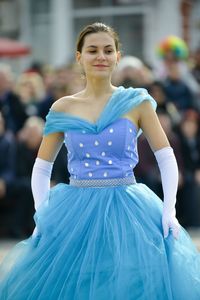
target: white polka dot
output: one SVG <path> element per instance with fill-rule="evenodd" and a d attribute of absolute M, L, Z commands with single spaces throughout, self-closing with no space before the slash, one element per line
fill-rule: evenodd
<path fill-rule="evenodd" d="M 104 152 L 102 152 L 101 155 L 104 156 L 107 154 Z"/>
<path fill-rule="evenodd" d="M 88 174 L 89 177 L 92 177 L 93 175 L 90 171 Z"/>
<path fill-rule="evenodd" d="M 130 144 L 127 149 L 130 150 Z"/>
<path fill-rule="evenodd" d="M 89 158 L 90 156 L 90 154 L 88 153 L 86 153 L 86 157 Z"/>
<path fill-rule="evenodd" d="M 71 151 L 68 151 L 69 154 L 71 154 Z"/>
<path fill-rule="evenodd" d="M 134 165 L 130 164 L 130 167 L 133 168 L 133 166 Z"/>
<path fill-rule="evenodd" d="M 111 146 L 112 145 L 112 141 L 108 141 L 108 145 Z"/>
<path fill-rule="evenodd" d="M 112 160 L 109 160 L 108 163 L 109 164 L 111 165 L 112 164 Z"/>
<path fill-rule="evenodd" d="M 72 173 L 74 170 L 72 167 L 71 169 Z"/>
<path fill-rule="evenodd" d="M 108 173 L 106 172 L 104 172 L 103 176 L 106 177 L 107 177 Z"/>
<path fill-rule="evenodd" d="M 97 165 L 101 164 L 100 163 L 97 159 L 96 164 Z"/>
<path fill-rule="evenodd" d="M 132 133 L 132 129 L 130 128 L 129 127 L 129 132 Z"/>
<path fill-rule="evenodd" d="M 85 167 L 88 167 L 89 165 L 89 163 L 85 163 Z"/>
<path fill-rule="evenodd" d="M 133 158 L 133 153 L 131 153 L 131 158 Z"/>
<path fill-rule="evenodd" d="M 83 147 L 83 143 L 79 143 L 79 146 L 82 147 Z"/>
<path fill-rule="evenodd" d="M 82 130 L 82 133 L 85 134 L 87 132 L 84 130 Z"/>
<path fill-rule="evenodd" d="M 78 178 L 76 177 L 78 176 L 74 175 L 74 179 Z"/>
<path fill-rule="evenodd" d="M 112 132 L 114 131 L 112 127 L 109 131 L 110 133 L 114 133 Z"/>
<path fill-rule="evenodd" d="M 95 146 L 98 146 L 99 144 L 99 142 L 97 140 L 94 142 Z"/>
<path fill-rule="evenodd" d="M 65 133 L 65 136 L 68 137 L 67 133 Z"/>

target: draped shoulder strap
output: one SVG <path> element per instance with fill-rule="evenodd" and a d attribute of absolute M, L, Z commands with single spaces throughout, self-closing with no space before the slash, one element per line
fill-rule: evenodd
<path fill-rule="evenodd" d="M 83 130 L 83 129 L 87 132 L 95 132 L 96 126 L 94 126 L 90 123 L 83 119 L 66 113 L 54 111 L 55 110 L 50 109 L 50 110 L 46 117 L 46 121 L 43 133 L 46 135 L 57 132 L 65 132 L 69 130 Z"/>
<path fill-rule="evenodd" d="M 157 104 L 155 100 L 149 94 L 146 89 L 142 88 L 131 88 L 131 87 L 126 89 L 122 87 L 121 86 L 118 92 L 113 99 L 113 100 L 108 103 L 107 107 L 102 114 L 101 118 L 98 125 L 99 131 L 103 129 L 103 128 L 130 111 L 139 105 L 144 101 L 149 101 L 151 104 L 154 110 L 156 110 Z"/>

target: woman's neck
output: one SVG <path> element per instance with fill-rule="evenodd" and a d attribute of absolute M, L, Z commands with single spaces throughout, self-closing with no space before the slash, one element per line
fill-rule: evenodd
<path fill-rule="evenodd" d="M 115 88 L 111 83 L 111 82 L 106 79 L 107 80 L 99 79 L 99 78 L 96 80 L 91 80 L 87 81 L 87 82 L 84 93 L 86 97 L 87 96 L 90 96 L 98 98 L 102 98 L 103 96 L 107 94 L 111 94 L 115 89 Z"/>

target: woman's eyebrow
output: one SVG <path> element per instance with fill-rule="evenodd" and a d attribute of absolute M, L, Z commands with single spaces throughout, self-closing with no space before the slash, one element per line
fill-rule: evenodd
<path fill-rule="evenodd" d="M 90 45 L 85 48 L 96 48 L 98 47 L 94 45 Z M 112 47 L 114 46 L 112 45 L 108 45 L 104 46 L 105 48 Z"/>

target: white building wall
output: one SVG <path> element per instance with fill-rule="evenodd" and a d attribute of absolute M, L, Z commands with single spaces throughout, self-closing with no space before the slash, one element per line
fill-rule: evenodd
<path fill-rule="evenodd" d="M 173 35 L 182 36 L 182 27 L 180 11 L 180 0 L 154 0 L 149 3 L 148 12 L 146 15 L 144 27 L 144 55 L 146 60 L 152 65 L 156 64 L 157 58 L 155 52 L 155 48 L 158 43 L 168 35 Z"/>
<path fill-rule="evenodd" d="M 52 0 L 51 5 L 51 23 L 52 21 L 51 28 L 51 64 L 55 66 L 59 66 L 68 62 L 74 57 L 73 40 L 73 25 L 72 0 Z"/>
<path fill-rule="evenodd" d="M 182 36 L 182 27 L 180 11 L 180 0 L 151 0 L 147 2 L 147 9 L 145 9 L 144 28 L 144 50 L 143 48 L 144 59 L 151 64 L 155 64 L 157 60 L 155 52 L 155 47 L 162 39 L 171 34 Z M 51 42 L 52 48 L 51 63 L 58 65 L 70 61 L 74 56 L 74 47 L 73 42 L 74 38 L 73 25 L 73 17 L 74 13 L 72 5 L 72 0 L 52 0 L 52 27 Z M 98 9 L 92 9 L 98 13 Z M 122 8 L 122 10 L 126 7 Z"/>
<path fill-rule="evenodd" d="M 74 0 L 50 0 L 51 6 L 49 16 L 49 23 L 41 20 L 45 20 L 42 15 L 38 20 L 42 22 L 35 22 L 38 24 L 31 24 L 31 19 L 29 7 L 30 0 L 18 0 L 21 8 L 21 18 L 20 23 L 21 39 L 22 39 L 33 46 L 33 59 L 38 58 L 39 61 L 57 66 L 67 63 L 74 59 L 75 50 L 74 45 L 75 34 L 74 29 L 74 17 L 78 18 L 77 14 L 82 14 L 82 9 L 74 10 L 73 7 Z M 149 63 L 154 65 L 157 61 L 155 50 L 156 45 L 164 38 L 169 35 L 172 34 L 182 37 L 182 23 L 180 9 L 180 4 L 181 0 L 149 0 L 144 3 L 142 10 L 138 5 L 132 7 L 133 11 L 143 11 L 144 15 L 144 48 L 142 52 L 145 60 Z M 200 23 L 199 19 L 200 11 L 200 1 L 194 1 L 195 8 L 193 10 L 191 25 L 191 46 L 196 47 L 200 42 Z M 118 12 L 125 13 L 123 12 L 129 8 L 127 6 L 115 7 L 109 9 L 118 14 Z M 97 15 L 104 8 L 109 15 L 108 8 L 104 7 L 98 8 L 93 8 L 93 13 L 90 17 L 94 17 L 94 11 Z M 83 11 L 89 17 L 90 8 Z"/>
<path fill-rule="evenodd" d="M 191 30 L 190 32 L 191 32 L 190 46 L 192 51 L 196 50 L 197 47 L 200 47 L 200 1 L 198 0 L 199 1 L 195 1 L 193 10 L 192 10 L 190 26 Z"/>

